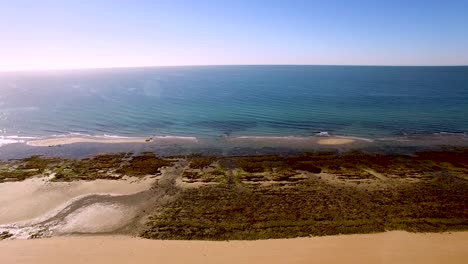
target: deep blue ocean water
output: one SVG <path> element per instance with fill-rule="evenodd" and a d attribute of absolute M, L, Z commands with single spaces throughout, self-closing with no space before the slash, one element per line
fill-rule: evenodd
<path fill-rule="evenodd" d="M 4 141 L 14 141 L 16 137 L 43 137 L 79 133 L 96 136 L 142 136 L 161 135 L 194 136 L 200 138 L 208 138 L 240 136 L 308 136 L 323 132 L 335 135 L 375 138 L 421 134 L 454 133 L 468 133 L 468 67 L 404 67 L 338 66 L 201 66 L 197 67 L 168 67 L 4 73 L 0 73 L 0 138 Z"/>

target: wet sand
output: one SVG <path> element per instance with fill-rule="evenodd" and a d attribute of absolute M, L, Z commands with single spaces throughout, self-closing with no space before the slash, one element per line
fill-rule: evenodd
<path fill-rule="evenodd" d="M 120 236 L 57 237 L 44 239 L 26 240 L 0 241 L 0 257 L 3 263 L 61 263 L 165 263 L 316 263 L 410 263 L 415 264 L 422 263 L 426 264 L 435 263 L 465 263 L 468 258 L 468 251 L 466 246 L 468 241 L 468 232 L 418 234 L 396 231 L 376 234 L 352 235 L 274 240 L 217 242 L 205 241 L 171 241 L 149 240 Z"/>

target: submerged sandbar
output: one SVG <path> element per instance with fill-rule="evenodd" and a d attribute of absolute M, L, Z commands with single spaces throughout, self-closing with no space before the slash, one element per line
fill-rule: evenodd
<path fill-rule="evenodd" d="M 162 136 L 155 136 L 153 137 L 141 138 L 133 137 L 135 138 L 115 137 L 105 137 L 101 138 L 97 137 L 60 137 L 50 138 L 31 140 L 27 142 L 27 145 L 32 146 L 41 147 L 56 146 L 72 144 L 79 143 L 93 143 L 116 144 L 143 143 L 159 142 L 164 143 L 190 143 L 197 142 L 197 139 L 194 137 L 184 137 Z"/>

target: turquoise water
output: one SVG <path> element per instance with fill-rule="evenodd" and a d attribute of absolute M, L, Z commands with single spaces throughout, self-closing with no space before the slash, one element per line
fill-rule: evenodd
<path fill-rule="evenodd" d="M 334 135 L 366 137 L 371 139 L 396 136 L 445 133 L 468 133 L 468 67 L 398 67 L 342 66 L 209 66 L 203 67 L 168 67 L 9 73 L 0 73 L 0 138 L 7 143 L 23 137 L 44 137 L 77 133 L 96 136 L 144 136 L 159 135 L 192 136 L 199 138 L 210 138 L 248 136 L 308 136 L 323 132 Z"/>

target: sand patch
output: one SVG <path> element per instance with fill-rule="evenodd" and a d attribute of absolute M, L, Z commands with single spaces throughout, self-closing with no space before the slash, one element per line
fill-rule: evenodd
<path fill-rule="evenodd" d="M 396 231 L 376 234 L 356 235 L 270 240 L 217 242 L 205 241 L 171 241 L 149 240 L 120 236 L 62 237 L 44 239 L 5 241 L 0 242 L 0 255 L 3 263 L 35 263 L 39 264 L 70 263 L 111 263 L 115 264 L 124 263 L 263 263 L 273 264 L 278 263 L 408 263 L 416 264 L 447 263 L 465 263 L 468 256 L 466 245 L 468 238 L 468 232 L 424 234 L 417 234 Z"/>
<path fill-rule="evenodd" d="M 346 138 L 327 138 L 325 139 L 321 139 L 316 142 L 320 145 L 342 145 L 354 143 L 357 140 Z"/>
<path fill-rule="evenodd" d="M 154 181 L 153 178 L 147 177 L 140 180 L 136 178 L 127 178 L 123 180 L 102 180 L 88 181 L 64 182 L 47 182 L 45 178 L 34 178 L 19 182 L 12 182 L 0 183 L 0 225 L 30 220 L 51 212 L 63 207 L 71 200 L 80 197 L 92 194 L 102 194 L 123 195 L 137 193 L 149 189 Z"/>

